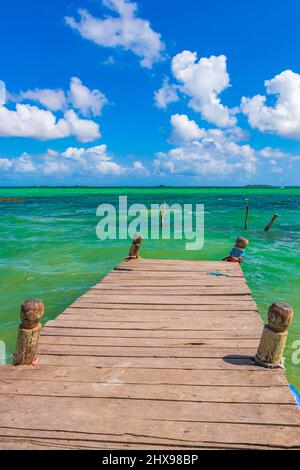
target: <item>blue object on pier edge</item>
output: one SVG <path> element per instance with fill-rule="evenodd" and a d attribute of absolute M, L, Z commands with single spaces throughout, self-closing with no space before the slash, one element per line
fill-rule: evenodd
<path fill-rule="evenodd" d="M 207 273 L 208 275 L 221 276 L 229 277 L 229 275 L 227 274 L 222 273 L 218 271 L 212 271 Z"/>
<path fill-rule="evenodd" d="M 296 401 L 298 407 L 300 408 L 300 395 L 296 388 L 292 385 L 290 383 L 289 387 L 292 392 Z"/>

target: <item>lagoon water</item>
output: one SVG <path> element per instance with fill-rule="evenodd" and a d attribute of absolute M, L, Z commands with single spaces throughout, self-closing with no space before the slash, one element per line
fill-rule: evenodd
<path fill-rule="evenodd" d="M 142 256 L 146 258 L 192 259 L 199 260 L 219 260 L 227 254 L 237 236 L 246 236 L 250 241 L 243 266 L 246 277 L 261 314 L 265 320 L 268 306 L 274 301 L 284 301 L 294 306 L 294 320 L 289 332 L 288 344 L 285 352 L 287 377 L 300 390 L 300 188 L 274 188 L 270 189 L 238 188 L 54 188 L 1 188 L 0 195 L 0 340 L 5 343 L 7 360 L 11 362 L 19 320 L 19 305 L 25 298 L 35 297 L 43 299 L 46 305 L 45 321 L 53 318 L 107 273 L 128 254 L 129 240 L 112 240 L 100 241 L 96 236 L 95 228 L 99 220 L 96 216 L 96 209 L 100 203 L 118 204 L 118 195 L 128 195 L 128 204 L 143 203 L 150 207 L 151 203 L 200 203 L 205 205 L 205 247 L 199 251 L 185 251 L 185 240 L 148 240 L 143 242 Z M 266 233 L 263 228 L 275 212 L 280 215 L 270 232 Z M 249 230 L 245 232 L 243 225 L 246 204 L 250 204 Z M 14 198 L 10 201 L 1 202 L 1 198 Z"/>

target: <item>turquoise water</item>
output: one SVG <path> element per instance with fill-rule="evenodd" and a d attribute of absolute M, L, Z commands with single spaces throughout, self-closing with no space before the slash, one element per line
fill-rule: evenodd
<path fill-rule="evenodd" d="M 79 188 L 0 189 L 0 198 L 21 198 L 17 201 L 0 202 L 0 339 L 6 343 L 8 361 L 12 357 L 19 320 L 19 305 L 25 298 L 36 297 L 43 299 L 46 305 L 45 321 L 53 318 L 116 265 L 128 254 L 129 241 L 123 240 L 98 241 L 95 231 L 97 222 L 96 209 L 100 203 L 118 203 L 118 195 L 127 195 L 129 204 L 139 202 L 149 206 L 153 203 L 205 203 L 205 245 L 201 251 L 185 251 L 185 242 L 181 240 L 144 240 L 142 250 L 142 257 L 185 259 L 218 260 L 225 256 L 239 235 L 248 237 L 250 242 L 243 268 L 255 300 L 259 307 L 261 315 L 265 319 L 268 306 L 274 301 L 284 301 L 294 306 L 294 316 L 285 353 L 288 380 L 300 390 L 300 364 L 292 360 L 294 342 L 300 339 L 300 267 L 299 252 L 300 230 L 300 189 L 294 189 L 186 188 L 147 188 L 123 189 Z M 281 215 L 268 234 L 262 230 L 274 213 Z M 245 204 L 250 204 L 249 231 L 243 229 Z"/>

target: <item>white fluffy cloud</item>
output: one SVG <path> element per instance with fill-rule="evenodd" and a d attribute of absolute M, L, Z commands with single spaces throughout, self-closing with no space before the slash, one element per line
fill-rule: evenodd
<path fill-rule="evenodd" d="M 245 181 L 255 173 L 256 167 L 256 158 L 251 148 L 243 148 L 233 143 L 229 145 L 223 146 L 211 139 L 212 140 L 203 142 L 195 141 L 191 142 L 187 145 L 175 148 L 166 153 L 158 153 L 154 164 L 157 172 L 162 175 L 170 174 L 177 175 L 213 177 L 223 179 L 230 179 L 233 174 L 237 174 L 240 180 Z M 231 153 L 233 149 L 235 153 Z M 237 181 L 234 178 L 233 182 Z"/>
<path fill-rule="evenodd" d="M 226 130 L 216 129 L 202 129 L 197 125 L 195 121 L 189 119 L 188 116 L 176 114 L 171 117 L 172 131 L 172 140 L 176 147 L 167 152 L 161 152 L 157 154 L 154 164 L 155 169 L 158 174 L 163 175 L 170 174 L 203 177 L 226 178 L 238 177 L 242 180 L 246 180 L 251 177 L 256 173 L 260 153 L 247 144 L 241 144 L 240 141 L 244 140 L 246 136 L 244 132 L 238 128 L 231 128 Z"/>
<path fill-rule="evenodd" d="M 233 127 L 225 129 L 221 129 L 211 128 L 207 129 L 201 128 L 198 125 L 195 121 L 190 119 L 187 115 L 183 114 L 176 114 L 172 115 L 170 120 L 172 128 L 172 141 L 179 143 L 210 138 L 215 139 L 219 141 L 234 142 L 240 142 L 248 140 L 249 137 L 247 132 L 242 129 L 238 127 Z"/>
<path fill-rule="evenodd" d="M 85 116 L 93 115 L 94 117 L 101 115 L 102 109 L 104 105 L 108 103 L 106 96 L 100 91 L 96 89 L 92 90 L 82 84 L 81 80 L 75 77 L 74 76 L 71 80 L 69 95 L 68 95 L 70 102 L 74 108 L 78 109 Z"/>
<path fill-rule="evenodd" d="M 84 117 L 92 116 L 96 117 L 101 115 L 103 107 L 108 103 L 106 96 L 98 89 L 91 90 L 86 86 L 82 82 L 78 77 L 71 77 L 69 92 L 65 92 L 60 89 L 55 90 L 49 89 L 38 89 L 23 91 L 18 94 L 9 94 L 9 100 L 15 102 L 33 101 L 40 104 L 51 111 L 63 111 L 69 108 L 74 108 L 80 112 Z"/>
<path fill-rule="evenodd" d="M 265 147 L 264 149 L 260 151 L 260 155 L 265 158 L 275 160 L 286 158 L 288 156 L 286 152 L 284 152 L 279 149 L 274 148 L 270 147 Z"/>
<path fill-rule="evenodd" d="M 164 79 L 162 87 L 159 90 L 155 91 L 154 96 L 155 105 L 159 108 L 164 109 L 166 109 L 169 104 L 175 102 L 179 101 L 179 96 L 177 90 L 178 90 L 178 86 L 173 84 L 170 84 L 168 79 Z"/>
<path fill-rule="evenodd" d="M 155 172 L 160 176 L 180 175 L 214 182 L 218 179 L 223 181 L 227 180 L 233 184 L 244 184 L 256 175 L 268 173 L 281 173 L 287 165 L 292 166 L 300 157 L 296 155 L 292 155 L 275 148 L 267 147 L 257 150 L 245 142 L 248 138 L 248 134 L 238 127 L 228 128 L 224 130 L 215 128 L 207 129 L 200 128 L 194 120 L 190 120 L 187 115 L 174 114 L 171 118 L 171 124 L 172 128 L 171 139 L 174 148 L 166 152 L 157 153 L 154 163 Z"/>
<path fill-rule="evenodd" d="M 182 142 L 200 139 L 205 136 L 206 131 L 198 126 L 194 120 L 190 120 L 187 115 L 176 114 L 171 116 L 171 123 L 173 131 L 172 133 L 171 140 L 175 142 L 180 141 L 178 142 L 184 141 Z"/>
<path fill-rule="evenodd" d="M 5 82 L 1 80 L 0 81 L 0 106 L 4 105 L 6 102 L 6 89 Z"/>
<path fill-rule="evenodd" d="M 182 144 L 166 153 L 158 153 L 155 162 L 156 171 L 161 174 L 189 175 L 210 177 L 209 176 L 224 178 L 232 176 L 235 173 L 240 173 L 244 179 L 253 175 L 256 170 L 256 163 L 257 159 L 255 151 L 248 145 L 241 145 L 233 141 L 231 136 L 220 130 L 214 129 L 206 131 L 202 129 L 196 129 L 194 121 L 190 121 L 190 139 L 187 138 L 188 133 L 184 132 Z M 182 131 L 182 119 L 179 124 L 173 120 L 174 131 L 178 137 L 178 127 Z M 189 127 L 186 121 L 185 130 Z M 197 132 L 200 137 L 195 137 Z"/>
<path fill-rule="evenodd" d="M 74 111 L 75 110 L 68 110 L 64 115 L 64 119 L 68 126 L 69 131 L 69 135 L 74 135 L 79 141 L 84 142 L 91 142 L 96 140 L 101 137 L 99 125 L 95 122 L 90 120 L 84 119 L 80 119 Z"/>
<path fill-rule="evenodd" d="M 14 95 L 10 94 L 9 97 L 10 101 L 18 102 L 29 101 L 33 101 L 40 104 L 46 108 L 52 111 L 57 111 L 65 109 L 67 105 L 67 102 L 65 94 L 63 90 L 40 89 L 31 90 L 23 91 L 19 95 Z"/>
<path fill-rule="evenodd" d="M 189 98 L 189 106 L 195 111 L 201 113 L 202 118 L 215 125 L 222 128 L 234 126 L 237 121 L 235 116 L 237 109 L 231 109 L 223 105 L 219 97 L 220 93 L 230 86 L 230 78 L 227 71 L 226 58 L 224 55 L 216 56 L 212 56 L 208 58 L 203 57 L 198 60 L 196 52 L 185 50 L 175 56 L 172 60 L 172 71 L 174 78 L 178 81 L 180 85 L 170 84 L 166 80 L 161 89 L 155 93 L 155 102 L 158 107 L 165 108 L 170 102 L 177 101 L 178 97 L 178 90 Z"/>
<path fill-rule="evenodd" d="M 226 58 L 224 55 L 216 56 L 212 56 L 208 58 L 200 58 L 197 62 L 197 53 L 186 50 L 174 57 L 172 61 L 172 71 L 175 78 L 182 84 L 181 91 L 191 98 L 189 104 L 194 110 L 200 112 L 203 118 L 212 123 L 220 127 L 226 127 L 236 125 L 236 119 L 234 116 L 235 110 L 231 110 L 222 104 L 218 95 L 230 85 L 230 79 L 227 71 Z"/>
<path fill-rule="evenodd" d="M 267 95 L 274 95 L 277 97 L 274 106 L 267 106 L 267 96 L 257 95 L 252 98 L 243 97 L 241 104 L 241 111 L 248 117 L 250 125 L 254 128 L 258 129 L 262 132 L 271 133 L 286 137 L 300 139 L 300 75 L 290 70 L 286 70 L 272 79 L 265 82 Z"/>
<path fill-rule="evenodd" d="M 95 140 L 101 136 L 100 132 L 99 125 L 93 121 L 79 118 L 73 110 L 66 111 L 63 118 L 57 119 L 55 115 L 49 110 L 40 109 L 35 106 L 17 103 L 15 110 L 11 110 L 4 106 L 0 106 L 0 136 L 5 137 L 18 137 L 35 138 L 41 140 L 57 139 L 74 136 L 80 141 L 85 142 L 89 142 Z"/>
<path fill-rule="evenodd" d="M 76 30 L 85 38 L 92 41 L 100 46 L 113 48 L 118 47 L 131 51 L 142 59 L 140 62 L 143 67 L 151 68 L 154 62 L 161 60 L 163 51 L 165 46 L 161 39 L 161 35 L 153 30 L 150 25 L 149 21 L 142 19 L 137 16 L 137 4 L 128 0 L 103 0 L 103 5 L 119 15 L 117 16 L 107 16 L 104 18 L 97 18 L 93 16 L 87 11 L 83 9 L 79 10 L 80 19 L 78 23 L 74 17 L 65 17 L 66 22 L 72 29 Z"/>
<path fill-rule="evenodd" d="M 120 176 L 133 174 L 136 175 L 146 175 L 146 169 L 140 161 L 135 161 L 131 167 L 127 167 L 120 164 L 113 160 L 112 156 L 108 153 L 106 145 L 102 145 L 86 148 L 69 147 L 62 153 L 53 150 L 49 150 L 43 155 L 32 156 L 25 153 L 18 157 L 9 159 L 7 158 L 0 158 L 0 167 L 2 171 L 2 177 L 6 177 L 11 179 L 28 175 L 39 178 L 44 177 L 51 177 L 61 179 L 65 179 L 69 177 L 71 182 L 74 177 L 92 177 L 96 178 L 102 176 Z"/>
<path fill-rule="evenodd" d="M 14 110 L 4 105 L 5 101 L 5 96 L 0 105 L 0 136 L 5 137 L 16 137 L 35 138 L 41 140 L 46 140 L 64 138 L 73 136 L 82 142 L 91 142 L 101 137 L 100 129 L 98 123 L 88 119 L 83 119 L 78 116 L 74 109 L 85 117 L 91 115 L 96 116 L 100 116 L 103 106 L 107 103 L 107 99 L 103 93 L 98 90 L 91 90 L 83 84 L 80 79 L 73 77 L 70 84 L 70 89 L 67 94 L 62 90 L 40 89 L 23 91 L 17 95 L 8 94 L 8 101 L 17 103 Z M 21 103 L 28 101 L 37 103 L 48 109 L 39 108 L 35 105 Z M 54 114 L 58 111 L 58 115 Z"/>

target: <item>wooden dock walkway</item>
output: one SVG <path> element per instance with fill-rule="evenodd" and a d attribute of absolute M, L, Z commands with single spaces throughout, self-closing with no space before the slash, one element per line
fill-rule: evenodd
<path fill-rule="evenodd" d="M 261 336 L 263 325 L 240 267 L 237 263 L 138 259 L 123 262 L 54 320 L 48 321 L 42 331 L 38 355 L 40 359 L 38 366 L 0 366 L 0 449 L 241 449 L 300 448 L 300 415 L 282 369 L 270 370 L 256 366 L 253 360 Z M 229 276 L 216 277 L 207 272 L 219 270 Z"/>

